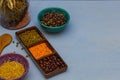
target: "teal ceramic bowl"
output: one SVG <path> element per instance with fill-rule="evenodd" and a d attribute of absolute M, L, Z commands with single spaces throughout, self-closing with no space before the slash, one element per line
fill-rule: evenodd
<path fill-rule="evenodd" d="M 38 17 L 38 21 L 41 27 L 45 30 L 49 32 L 58 32 L 64 30 L 65 28 L 68 24 L 70 20 L 70 16 L 69 13 L 65 10 L 61 8 L 53 7 L 49 7 L 51 8 L 46 8 L 39 12 Z M 49 13 L 47 12 L 52 12 L 59 13 L 63 14 L 66 19 L 66 21 L 63 25 L 52 27 L 54 26 L 47 26 L 41 22 L 41 20 L 46 13 Z"/>

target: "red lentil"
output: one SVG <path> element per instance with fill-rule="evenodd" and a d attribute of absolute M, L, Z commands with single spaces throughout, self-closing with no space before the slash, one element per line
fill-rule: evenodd
<path fill-rule="evenodd" d="M 37 59 L 37 60 L 48 55 L 52 54 L 53 53 L 51 49 L 49 49 L 49 47 L 45 44 L 47 43 L 42 43 L 40 44 L 39 44 L 30 48 L 29 49 L 30 53 L 31 52 L 35 59 Z"/>

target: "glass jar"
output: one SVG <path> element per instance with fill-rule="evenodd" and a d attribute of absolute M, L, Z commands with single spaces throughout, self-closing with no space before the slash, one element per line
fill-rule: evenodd
<path fill-rule="evenodd" d="M 28 0 L 0 0 L 0 24 L 1 26 L 6 28 L 9 29 L 17 29 L 21 28 L 25 26 L 29 23 L 30 19 L 29 12 L 28 13 L 29 4 Z"/>

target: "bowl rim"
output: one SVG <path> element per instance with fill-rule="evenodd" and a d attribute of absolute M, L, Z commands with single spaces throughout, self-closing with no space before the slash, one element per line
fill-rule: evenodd
<path fill-rule="evenodd" d="M 64 9 L 59 7 L 49 7 L 42 9 L 38 14 L 38 16 L 37 16 L 39 24 L 43 26 L 42 27 L 53 29 L 56 29 L 61 28 L 65 26 L 69 23 L 70 19 L 70 14 L 68 13 L 69 12 Z M 59 26 L 51 27 L 53 26 L 47 26 L 40 21 L 40 16 L 42 13 L 43 12 L 47 10 L 49 10 L 50 9 L 54 9 L 62 11 L 66 13 L 68 17 L 67 21 L 65 22 L 66 23 Z"/>
<path fill-rule="evenodd" d="M 12 53 L 7 53 L 0 56 L 0 60 L 2 57 L 5 57 L 9 55 L 15 56 L 16 55 L 22 57 L 22 60 L 23 58 L 26 63 L 27 67 L 26 69 L 25 66 L 21 63 L 24 67 L 25 70 L 23 74 L 21 74 L 23 75 L 17 78 L 13 78 L 14 80 L 18 80 L 24 77 L 26 77 L 24 76 L 28 73 L 30 66 L 28 60 L 22 55 L 18 53 L 10 52 Z M 15 61 L 19 63 L 17 60 L 13 60 Z M 4 78 L 0 78 L 0 79 L 1 80 L 1 79 L 4 80 Z M 4 62 L 1 64 L 2 65 Z M 6 59 L 5 61 L 7 61 Z"/>

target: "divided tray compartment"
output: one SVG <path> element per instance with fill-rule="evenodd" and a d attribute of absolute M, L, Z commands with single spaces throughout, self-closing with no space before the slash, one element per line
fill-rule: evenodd
<path fill-rule="evenodd" d="M 46 78 L 47 78 L 51 77 L 55 75 L 63 72 L 66 71 L 68 66 L 67 65 L 64 61 L 60 56 L 58 53 L 52 46 L 45 37 L 36 26 L 34 26 L 18 31 L 15 33 L 18 40 L 21 44 L 22 46 L 31 58 L 38 68 L 43 74 Z M 35 51 L 37 50 L 37 52 L 33 52 Z M 37 55 L 35 54 L 38 53 Z"/>
<path fill-rule="evenodd" d="M 58 54 L 59 53 L 54 53 L 56 54 L 53 54 L 49 56 L 43 58 L 37 61 L 37 64 L 40 64 L 38 66 L 41 70 L 45 77 L 46 76 L 48 78 L 52 76 L 60 73 L 66 71 L 67 67 L 67 66 L 63 60 Z"/>

